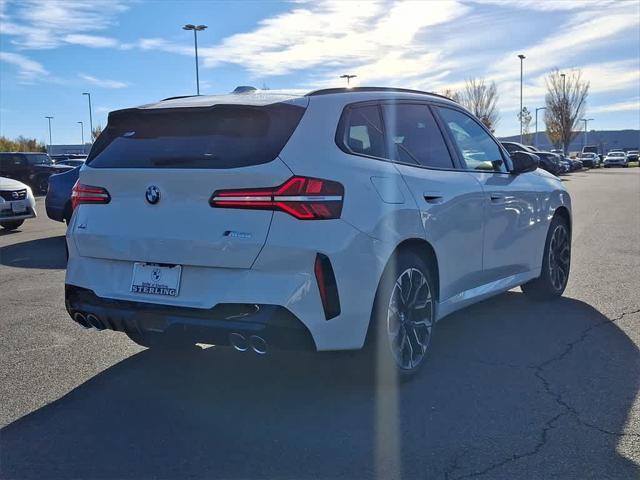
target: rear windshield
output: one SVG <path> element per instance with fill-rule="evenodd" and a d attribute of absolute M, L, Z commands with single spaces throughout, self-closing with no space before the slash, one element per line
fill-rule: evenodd
<path fill-rule="evenodd" d="M 26 157 L 30 165 L 45 164 L 52 164 L 52 162 L 50 158 L 47 154 L 27 154 Z"/>
<path fill-rule="evenodd" d="M 109 118 L 109 123 L 94 145 L 86 163 L 98 168 L 204 168 L 221 169 L 241 167 L 266 163 L 276 158 L 297 126 L 305 110 L 303 107 L 285 103 L 277 103 L 265 106 L 219 105 L 205 109 L 129 110 L 114 113 Z"/>

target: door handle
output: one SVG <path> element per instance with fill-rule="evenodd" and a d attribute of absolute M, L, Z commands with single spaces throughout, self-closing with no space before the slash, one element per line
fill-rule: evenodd
<path fill-rule="evenodd" d="M 432 204 L 438 204 L 443 202 L 444 198 L 442 194 L 438 192 L 424 192 L 423 196 L 426 202 Z"/>

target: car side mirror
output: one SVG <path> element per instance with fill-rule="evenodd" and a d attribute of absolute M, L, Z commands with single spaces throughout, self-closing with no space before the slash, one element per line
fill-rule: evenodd
<path fill-rule="evenodd" d="M 534 171 L 538 168 L 539 164 L 539 157 L 533 153 L 522 151 L 516 151 L 510 155 L 512 162 L 513 167 L 511 173 L 515 174 L 519 174 Z"/>

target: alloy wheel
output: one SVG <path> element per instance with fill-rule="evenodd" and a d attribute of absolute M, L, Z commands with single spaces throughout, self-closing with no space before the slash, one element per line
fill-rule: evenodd
<path fill-rule="evenodd" d="M 425 356 L 430 342 L 433 325 L 433 305 L 432 296 L 428 281 L 423 273 L 415 268 L 409 268 L 402 272 L 397 278 L 390 297 L 387 312 L 387 331 L 390 348 L 397 365 L 404 370 L 413 370 L 421 363 Z"/>
<path fill-rule="evenodd" d="M 562 290 L 565 286 L 568 279 L 570 258 L 569 235 L 567 229 L 564 225 L 557 225 L 553 232 L 549 246 L 549 267 L 551 284 L 556 291 Z"/>

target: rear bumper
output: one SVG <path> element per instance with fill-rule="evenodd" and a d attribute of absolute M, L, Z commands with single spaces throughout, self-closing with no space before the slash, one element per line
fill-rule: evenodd
<path fill-rule="evenodd" d="M 99 297 L 91 290 L 67 284 L 65 284 L 65 306 L 71 318 L 85 328 L 107 329 L 116 331 L 133 333 L 146 332 L 160 332 L 164 334 L 188 339 L 196 343 L 208 343 L 218 345 L 229 345 L 229 334 L 236 332 L 246 336 L 259 335 L 271 346 L 285 350 L 316 350 L 315 344 L 309 331 L 296 316 L 282 306 L 249 304 L 219 304 L 210 309 L 171 306 L 131 301 L 107 299 Z M 94 316 L 91 324 L 84 319 L 89 314 Z"/>

